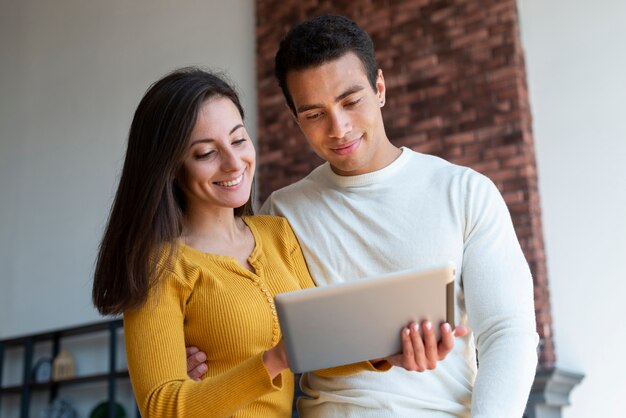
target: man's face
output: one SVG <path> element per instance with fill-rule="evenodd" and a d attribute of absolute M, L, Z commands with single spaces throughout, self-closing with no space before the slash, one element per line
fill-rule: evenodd
<path fill-rule="evenodd" d="M 287 85 L 296 109 L 296 120 L 312 148 L 317 155 L 329 162 L 334 172 L 341 175 L 357 175 L 379 170 L 394 160 L 388 155 L 396 149 L 389 142 L 385 134 L 381 112 L 385 97 L 384 79 L 380 70 L 376 82 L 377 91 L 373 90 L 363 69 L 361 62 L 355 54 L 350 52 L 337 59 L 316 67 L 299 71 L 292 71 L 287 74 Z"/>

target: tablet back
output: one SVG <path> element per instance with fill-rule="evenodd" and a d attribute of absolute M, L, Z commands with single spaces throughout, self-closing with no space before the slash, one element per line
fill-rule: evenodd
<path fill-rule="evenodd" d="M 454 265 L 424 271 L 408 270 L 356 281 L 280 294 L 275 296 L 275 303 L 291 369 L 295 373 L 320 369 L 388 356 L 401 352 L 401 330 L 413 321 L 421 322 L 428 319 L 432 322 L 439 338 L 439 324 L 447 320 L 454 328 Z"/>

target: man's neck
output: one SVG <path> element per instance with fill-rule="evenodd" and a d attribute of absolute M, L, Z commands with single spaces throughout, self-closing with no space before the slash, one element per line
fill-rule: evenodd
<path fill-rule="evenodd" d="M 381 170 L 393 163 L 402 154 L 402 150 L 387 140 L 384 146 L 376 152 L 375 164 L 373 164 L 365 171 L 360 171 L 356 174 L 352 174 L 349 172 L 344 172 L 331 165 L 331 168 L 334 173 L 341 176 L 350 176 L 367 174 Z"/>

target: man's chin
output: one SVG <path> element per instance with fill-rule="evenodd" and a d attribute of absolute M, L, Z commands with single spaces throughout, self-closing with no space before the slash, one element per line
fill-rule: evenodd
<path fill-rule="evenodd" d="M 360 165 L 355 162 L 347 163 L 345 161 L 340 164 L 334 164 L 333 162 L 329 162 L 334 173 L 339 175 L 346 176 L 352 176 L 356 175 L 363 174 L 362 170 Z"/>

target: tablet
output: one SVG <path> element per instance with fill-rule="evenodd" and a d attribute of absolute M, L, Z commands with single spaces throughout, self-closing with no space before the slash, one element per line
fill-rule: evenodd
<path fill-rule="evenodd" d="M 408 270 L 355 281 L 279 294 L 275 296 L 275 303 L 291 370 L 298 373 L 326 368 L 389 356 L 401 352 L 401 330 L 413 321 L 431 320 L 439 339 L 439 324 L 446 321 L 454 328 L 454 264 L 428 270 Z"/>

